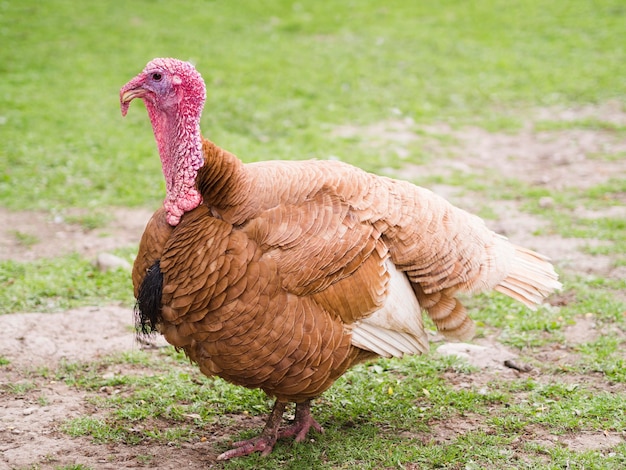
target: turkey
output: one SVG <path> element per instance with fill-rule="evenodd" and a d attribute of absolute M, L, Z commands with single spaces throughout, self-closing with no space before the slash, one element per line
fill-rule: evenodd
<path fill-rule="evenodd" d="M 473 293 L 494 289 L 533 308 L 561 285 L 553 267 L 544 256 L 515 245 L 488 229 L 481 219 L 455 207 L 428 190 L 409 183 L 371 174 L 339 161 L 271 161 L 247 164 L 200 135 L 200 120 L 207 92 L 201 76 L 189 62 L 159 58 L 152 61 L 120 90 L 121 111 L 124 117 L 133 98 L 144 100 L 154 133 L 166 183 L 166 199 L 145 227 L 132 273 L 139 330 L 160 332 L 171 345 L 182 349 L 207 377 L 215 375 L 240 386 L 261 389 L 276 400 L 262 433 L 254 439 L 238 442 L 218 457 L 224 460 L 257 452 L 268 455 L 279 438 L 290 437 L 301 443 L 310 430 L 324 431 L 311 415 L 310 404 L 354 364 L 377 356 L 392 357 L 427 353 L 429 345 L 421 314 L 426 312 L 443 335 L 454 340 L 467 340 L 474 334 L 474 324 L 455 295 L 460 292 Z M 295 403 L 295 419 L 281 428 L 283 413 L 287 403 Z"/>

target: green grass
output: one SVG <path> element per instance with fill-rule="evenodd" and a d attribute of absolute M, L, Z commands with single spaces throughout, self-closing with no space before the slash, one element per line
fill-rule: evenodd
<path fill-rule="evenodd" d="M 623 445 L 610 454 L 599 451 L 574 452 L 563 446 L 545 447 L 546 437 L 559 440 L 585 433 L 620 433 L 626 425 L 626 414 L 623 408 L 624 392 L 612 393 L 599 389 L 581 374 L 579 382 L 564 383 L 526 376 L 511 380 L 495 379 L 481 386 L 457 387 L 443 376 L 452 373 L 462 381 L 470 381 L 479 371 L 455 359 L 431 357 L 402 360 L 383 360 L 358 366 L 341 378 L 314 406 L 314 412 L 326 430 L 325 435 L 312 434 L 313 441 L 302 444 L 279 443 L 271 457 L 261 458 L 256 455 L 224 464 L 223 468 L 339 468 L 396 468 L 412 463 L 432 468 L 520 468 L 560 468 L 568 462 L 579 462 L 589 468 L 618 468 L 624 461 Z M 264 415 L 270 408 L 270 402 L 256 391 L 230 385 L 219 379 L 206 379 L 180 355 L 166 351 L 156 354 L 137 353 L 111 357 L 99 363 L 62 365 L 56 378 L 89 393 L 98 413 L 65 420 L 60 429 L 70 436 L 88 436 L 96 442 L 135 445 L 198 442 L 211 439 L 214 452 L 224 451 L 228 439 L 211 437 L 216 430 L 229 433 L 232 414 Z M 149 367 L 155 374 L 148 375 L 127 373 L 124 377 L 102 378 L 103 373 L 117 364 L 133 367 Z M 472 430 L 459 431 L 445 441 L 431 430 L 437 426 L 461 426 L 464 421 L 479 423 Z M 247 431 L 231 435 L 231 439 L 254 437 L 260 430 L 251 424 Z M 546 454 L 552 458 L 551 467 L 543 467 Z"/>
<path fill-rule="evenodd" d="M 27 248 L 32 246 L 36 244 L 40 241 L 38 237 L 30 234 L 25 233 L 18 231 L 13 231 L 12 233 L 14 237 L 18 244 L 22 246 Z"/>
<path fill-rule="evenodd" d="M 22 381 L 18 382 L 2 384 L 1 388 L 8 393 L 13 394 L 11 395 L 21 396 L 25 395 L 29 392 L 36 388 L 36 384 L 31 381 Z"/>
<path fill-rule="evenodd" d="M 42 312 L 57 311 L 88 304 L 100 305 L 115 302 L 123 302 L 129 306 L 133 304 L 132 292 L 130 288 L 130 273 L 122 270 L 115 270 L 103 273 L 89 261 L 76 255 L 69 255 L 64 257 L 40 260 L 33 262 L 0 261 L 0 314 L 21 311 L 38 311 Z"/>
<path fill-rule="evenodd" d="M 14 208 L 91 207 L 159 203 L 163 193 L 158 159 L 145 113 L 135 104 L 126 121 L 120 118 L 118 106 L 118 89 L 154 56 L 173 56 L 194 61 L 208 83 L 208 99 L 202 125 L 206 134 L 247 161 L 272 158 L 327 158 L 330 154 L 376 171 L 387 164 L 380 152 L 354 152 L 354 144 L 330 136 L 329 130 L 339 124 L 380 122 L 401 113 L 418 121 L 485 122 L 508 128 L 529 107 L 623 100 L 626 53 L 622 45 L 626 32 L 626 9 L 620 0 L 557 2 L 484 0 L 468 5 L 458 1 L 428 2 L 321 2 L 301 4 L 277 0 L 266 2 L 204 2 L 197 0 L 179 4 L 134 0 L 121 6 L 115 2 L 76 2 L 56 0 L 45 2 L 4 2 L 0 17 L 0 41 L 11 46 L 0 50 L 0 117 L 0 204 Z"/>

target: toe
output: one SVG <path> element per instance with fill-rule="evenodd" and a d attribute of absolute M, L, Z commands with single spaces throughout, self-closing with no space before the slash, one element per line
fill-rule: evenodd
<path fill-rule="evenodd" d="M 272 452 L 274 443 L 270 441 L 270 439 L 263 437 L 257 438 L 245 441 L 240 441 L 233 443 L 233 448 L 221 454 L 217 458 L 217 460 L 228 460 L 232 458 L 250 455 L 255 452 L 261 452 L 261 455 L 266 456 Z"/>

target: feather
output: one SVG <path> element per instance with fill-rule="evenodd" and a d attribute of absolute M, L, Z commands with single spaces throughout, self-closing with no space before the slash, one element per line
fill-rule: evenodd
<path fill-rule="evenodd" d="M 135 309 L 136 327 L 137 331 L 143 334 L 149 334 L 157 330 L 157 325 L 161 323 L 162 319 L 161 308 L 161 302 L 163 278 L 158 259 L 152 267 L 148 270 L 139 287 Z"/>
<path fill-rule="evenodd" d="M 549 260 L 544 256 L 531 250 L 519 246 L 515 246 L 515 256 L 512 261 L 510 270 L 506 278 L 497 285 L 494 289 L 523 303 L 528 307 L 534 310 L 550 293 L 556 290 L 560 290 L 562 286 L 558 280 L 558 276 Z"/>

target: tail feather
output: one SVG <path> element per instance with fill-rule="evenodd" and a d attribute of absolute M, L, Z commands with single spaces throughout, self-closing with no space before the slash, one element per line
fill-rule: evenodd
<path fill-rule="evenodd" d="M 515 257 L 512 262 L 511 268 L 508 276 L 500 284 L 495 287 L 495 290 L 521 302 L 533 310 L 548 296 L 556 290 L 560 290 L 562 285 L 558 280 L 558 276 L 548 258 L 531 250 L 521 247 L 515 246 Z"/>
<path fill-rule="evenodd" d="M 513 245 L 512 258 L 508 267 L 508 276 L 497 285 L 494 289 L 524 304 L 534 310 L 548 296 L 554 291 L 562 287 L 558 280 L 558 276 L 548 258 L 531 250 Z M 445 291 L 430 293 L 425 293 L 422 287 L 418 284 L 413 284 L 414 290 L 421 307 L 427 310 L 429 315 L 437 327 L 438 331 L 450 340 L 467 340 L 473 336 L 475 327 L 462 304 L 454 296 L 455 291 Z"/>
<path fill-rule="evenodd" d="M 409 333 L 400 331 L 396 331 L 369 324 L 366 322 L 357 322 L 352 332 L 352 344 L 360 348 L 374 352 L 383 357 L 403 357 L 404 355 L 423 354 L 427 352 L 429 347 L 427 337 L 421 338 L 417 338 Z"/>

